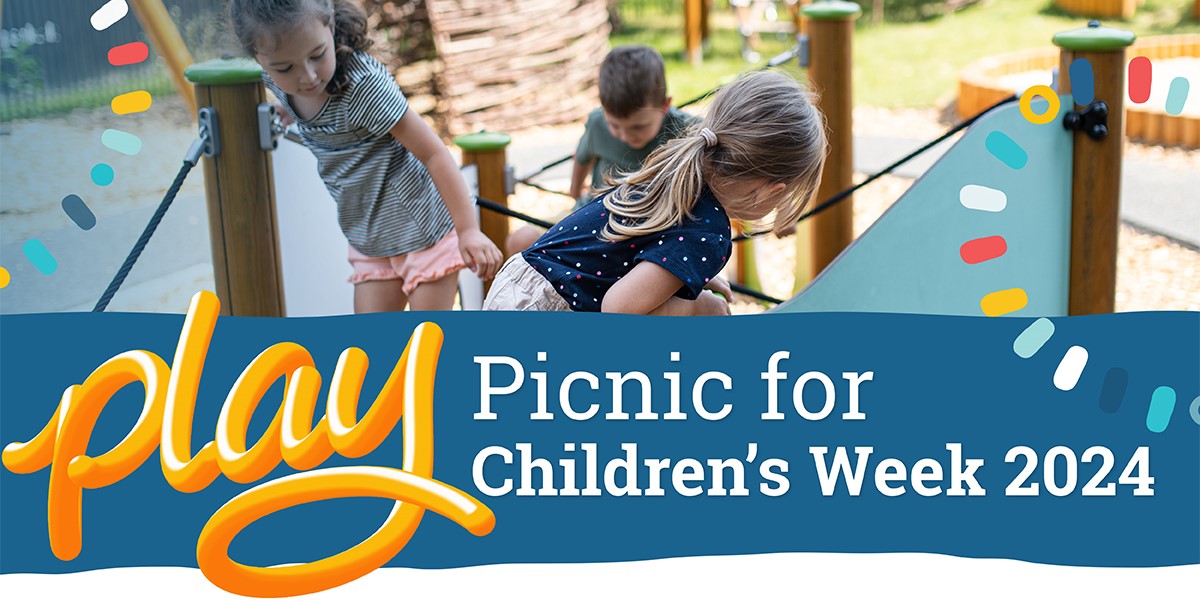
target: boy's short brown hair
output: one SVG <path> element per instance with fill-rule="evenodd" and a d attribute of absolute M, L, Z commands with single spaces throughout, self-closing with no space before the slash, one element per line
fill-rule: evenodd
<path fill-rule="evenodd" d="M 649 107 L 660 108 L 666 101 L 665 69 L 662 57 L 655 49 L 644 46 L 622 46 L 613 49 L 601 63 L 599 78 L 600 102 L 605 111 L 617 118 L 628 117 L 639 109 Z"/>

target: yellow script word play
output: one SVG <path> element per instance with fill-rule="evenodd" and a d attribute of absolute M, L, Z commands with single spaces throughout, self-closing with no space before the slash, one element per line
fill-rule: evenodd
<path fill-rule="evenodd" d="M 307 349 L 291 342 L 273 344 L 251 361 L 231 388 L 221 410 L 213 440 L 193 455 L 190 442 L 198 388 L 219 311 L 219 300 L 209 291 L 193 296 L 171 367 L 155 354 L 140 349 L 122 353 L 101 364 L 80 384 L 68 387 L 44 428 L 27 443 L 11 443 L 3 450 L 3 465 L 16 474 L 33 473 L 49 466 L 48 527 L 51 551 L 61 560 L 73 560 L 82 549 L 82 491 L 115 484 L 139 468 L 161 444 L 161 468 L 166 481 L 179 492 L 201 492 L 221 474 L 238 483 L 256 483 L 282 462 L 301 472 L 253 487 L 228 501 L 208 521 L 197 541 L 197 563 L 209 580 L 229 592 L 255 597 L 281 597 L 310 593 L 339 586 L 379 568 L 399 552 L 415 532 L 426 509 L 442 514 L 477 536 L 491 532 L 496 520 L 490 509 L 466 493 L 433 479 L 433 387 L 443 335 L 437 324 L 423 323 L 415 329 L 389 378 L 361 422 L 355 419 L 368 363 L 367 354 L 355 347 L 342 352 L 330 383 L 325 414 L 314 427 L 311 420 L 323 379 Z M 284 509 L 321 500 L 364 496 L 391 498 L 398 502 L 383 525 L 365 540 L 341 553 L 306 564 L 262 567 L 239 564 L 228 557 L 229 544 L 241 530 L 258 519 Z M 111 450 L 94 458 L 86 455 L 90 435 L 106 404 L 118 390 L 135 382 L 145 386 L 144 408 L 129 433 Z M 385 440 L 403 416 L 403 454 L 401 467 L 363 466 L 315 469 L 335 452 L 350 459 L 365 456 Z M 252 414 L 271 385 L 285 377 L 285 398 L 263 436 L 248 449 L 247 429 Z"/>

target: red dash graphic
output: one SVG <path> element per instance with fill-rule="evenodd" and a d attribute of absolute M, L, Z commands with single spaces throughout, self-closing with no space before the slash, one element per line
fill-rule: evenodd
<path fill-rule="evenodd" d="M 120 66 L 140 63 L 146 60 L 148 57 L 149 50 L 146 44 L 141 42 L 135 42 L 114 47 L 109 50 L 108 55 L 108 59 L 111 64 L 115 66 Z"/>
<path fill-rule="evenodd" d="M 1007 244 L 1003 237 L 999 236 L 989 236 L 991 237 L 980 238 L 969 241 L 963 244 L 960 248 L 960 255 L 964 261 L 969 264 L 976 264 L 1002 256 L 1007 250 Z"/>
<path fill-rule="evenodd" d="M 1139 104 L 1144 103 L 1150 98 L 1152 75 L 1152 65 L 1150 60 L 1142 55 L 1132 59 L 1128 66 L 1128 87 L 1129 99 L 1134 103 Z"/>

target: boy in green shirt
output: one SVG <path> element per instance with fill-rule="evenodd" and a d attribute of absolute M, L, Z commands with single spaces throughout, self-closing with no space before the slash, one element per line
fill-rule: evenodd
<path fill-rule="evenodd" d="M 645 159 L 664 142 L 684 134 L 688 127 L 700 121 L 698 117 L 681 112 L 671 106 L 671 97 L 666 94 L 665 70 L 661 56 L 655 49 L 644 46 L 623 46 L 614 49 L 606 56 L 600 68 L 599 83 L 601 106 L 590 113 L 576 151 L 569 193 L 577 199 L 573 211 L 590 201 L 593 191 L 607 187 L 606 178 L 638 170 Z M 511 255 L 529 248 L 544 232 L 539 228 L 525 226 L 510 235 L 506 245 L 507 254 Z M 585 184 L 590 174 L 590 184 L 585 193 Z"/>

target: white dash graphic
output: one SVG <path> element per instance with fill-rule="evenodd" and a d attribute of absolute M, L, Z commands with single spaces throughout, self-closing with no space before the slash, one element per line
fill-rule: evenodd
<path fill-rule="evenodd" d="M 1004 210 L 1006 206 L 1006 195 L 1002 191 L 978 185 L 967 185 L 960 189 L 960 203 L 968 209 L 992 212 L 999 212 Z"/>
<path fill-rule="evenodd" d="M 1058 366 L 1053 377 L 1054 386 L 1063 391 L 1069 391 L 1075 387 L 1088 361 L 1088 351 L 1080 346 L 1072 346 L 1067 351 Z"/>
<path fill-rule="evenodd" d="M 110 0 L 94 13 L 91 17 L 90 22 L 95 30 L 101 31 L 106 29 L 120 20 L 127 15 L 129 9 L 126 0 Z"/>

